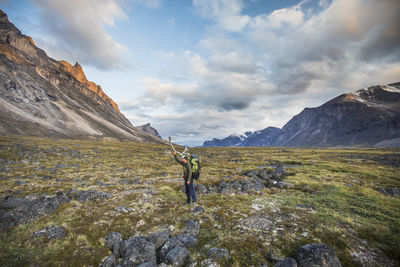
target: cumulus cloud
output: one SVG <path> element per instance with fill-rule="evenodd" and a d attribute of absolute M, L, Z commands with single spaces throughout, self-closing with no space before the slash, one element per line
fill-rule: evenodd
<path fill-rule="evenodd" d="M 126 64 L 121 55 L 126 49 L 123 45 L 114 40 L 110 34 L 105 30 L 105 26 L 114 26 L 117 20 L 125 19 L 126 16 L 121 6 L 121 2 L 116 0 L 74 0 L 64 1 L 42 0 L 31 0 L 40 8 L 42 15 L 42 21 L 41 25 L 43 29 L 48 35 L 38 39 L 38 45 L 49 52 L 51 56 L 72 61 L 78 60 L 82 63 L 94 66 L 100 69 L 114 69 L 123 68 Z"/>
<path fill-rule="evenodd" d="M 235 32 L 239 32 L 245 27 L 246 27 L 250 20 L 249 16 L 241 14 L 243 7 L 243 0 L 193 0 L 193 5 L 196 11 L 202 16 L 206 18 L 210 19 L 218 24 L 218 26 L 225 30 Z"/>
<path fill-rule="evenodd" d="M 154 84 L 148 83 L 146 87 L 149 95 L 158 101 L 168 99 L 178 103 L 182 109 L 171 112 L 185 113 L 185 108 L 194 107 L 203 115 L 196 120 L 201 127 L 191 126 L 191 134 L 196 134 L 198 138 L 209 139 L 213 137 L 224 137 L 232 133 L 260 129 L 270 126 L 282 127 L 290 118 L 306 107 L 317 106 L 342 93 L 352 91 L 374 84 L 396 82 L 400 76 L 400 6 L 397 0 L 376 1 L 372 0 L 321 0 L 310 8 L 309 1 L 303 1 L 296 5 L 253 17 L 243 14 L 243 1 L 205 0 L 193 0 L 193 6 L 199 15 L 209 20 L 218 30 L 208 31 L 198 45 L 199 51 L 185 51 L 184 56 L 187 66 L 187 75 L 193 83 L 185 85 L 158 81 Z M 158 117 L 154 117 L 171 134 L 173 128 L 185 127 L 191 120 L 191 115 L 179 116 L 179 122 L 168 121 L 167 125 L 162 123 Z M 194 136 L 185 136 L 182 131 L 179 139 L 186 142 L 196 140 Z"/>

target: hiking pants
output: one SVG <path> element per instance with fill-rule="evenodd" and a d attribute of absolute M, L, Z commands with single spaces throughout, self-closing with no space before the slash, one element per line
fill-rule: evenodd
<path fill-rule="evenodd" d="M 190 181 L 190 183 L 188 186 L 186 179 L 185 182 L 185 191 L 187 196 L 187 200 L 186 203 L 190 204 L 191 197 L 194 204 L 196 201 L 196 197 L 194 187 L 194 183 L 192 178 Z"/>

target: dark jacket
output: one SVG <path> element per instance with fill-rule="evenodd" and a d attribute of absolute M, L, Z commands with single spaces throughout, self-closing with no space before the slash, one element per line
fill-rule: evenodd
<path fill-rule="evenodd" d="M 191 180 L 192 176 L 192 167 L 189 159 L 186 160 L 186 163 L 185 163 L 179 158 L 178 157 L 176 153 L 174 156 L 174 157 L 177 162 L 183 166 L 183 170 L 184 178 L 186 181 L 189 180 Z"/>

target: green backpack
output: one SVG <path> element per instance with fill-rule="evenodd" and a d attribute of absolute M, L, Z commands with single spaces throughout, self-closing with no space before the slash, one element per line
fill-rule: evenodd
<path fill-rule="evenodd" d="M 200 175 L 201 168 L 200 161 L 197 155 L 196 154 L 192 154 L 194 155 L 191 155 L 190 160 L 192 167 L 192 175 L 193 179 L 199 179 Z"/>

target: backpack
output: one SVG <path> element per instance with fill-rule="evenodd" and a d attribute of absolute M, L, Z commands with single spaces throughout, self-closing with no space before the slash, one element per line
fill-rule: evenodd
<path fill-rule="evenodd" d="M 196 154 L 192 154 L 194 155 L 191 155 L 190 160 L 192 167 L 192 175 L 193 179 L 199 179 L 201 168 L 200 161 L 197 155 Z"/>

